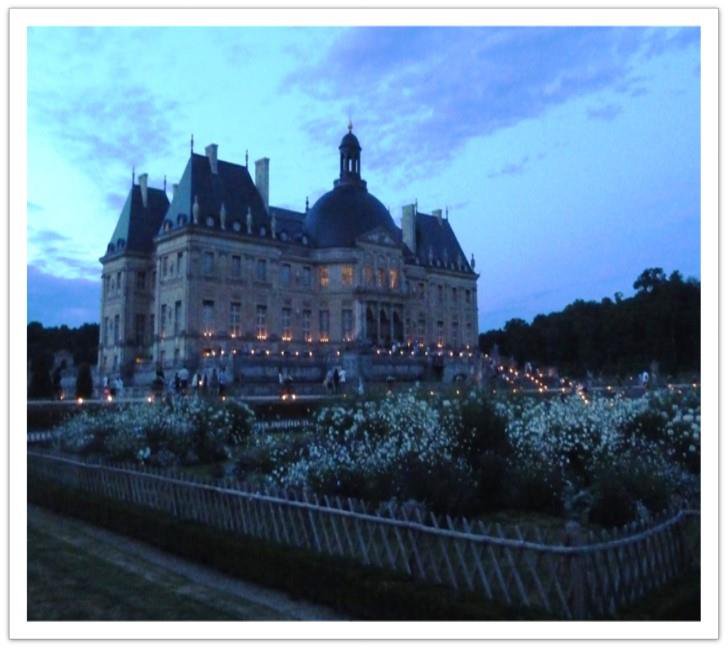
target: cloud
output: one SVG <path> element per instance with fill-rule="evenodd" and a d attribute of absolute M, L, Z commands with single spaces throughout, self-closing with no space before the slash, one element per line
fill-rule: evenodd
<path fill-rule="evenodd" d="M 70 326 L 77 326 L 86 322 L 98 322 L 99 314 L 100 282 L 83 279 L 70 279 L 58 277 L 47 273 L 35 266 L 28 265 L 28 309 L 27 314 L 28 322 L 38 321 L 47 326 L 66 324 Z"/>
<path fill-rule="evenodd" d="M 529 156 L 524 156 L 520 161 L 516 162 L 507 163 L 499 170 L 488 174 L 488 178 L 495 178 L 503 176 L 514 176 L 523 174 L 529 160 Z"/>
<path fill-rule="evenodd" d="M 44 229 L 30 232 L 30 240 L 35 243 L 39 244 L 60 242 L 61 241 L 67 241 L 69 238 L 53 230 Z"/>
<path fill-rule="evenodd" d="M 587 108 L 587 115 L 591 120 L 612 121 L 622 112 L 622 107 L 616 104 L 605 104 L 601 106 Z"/>
<path fill-rule="evenodd" d="M 44 210 L 44 208 L 40 205 L 36 203 L 29 201 L 27 201 L 27 209 L 29 213 L 36 213 Z"/>
<path fill-rule="evenodd" d="M 293 71 L 281 84 L 281 90 L 298 89 L 318 105 L 326 103 L 326 114 L 306 125 L 313 142 L 340 132 L 342 117 L 351 111 L 356 130 L 377 132 L 377 140 L 365 141 L 368 167 L 389 167 L 417 158 L 407 173 L 424 176 L 435 166 L 451 159 L 469 139 L 485 136 L 543 114 L 546 110 L 582 96 L 611 88 L 626 93 L 642 92 L 645 80 L 634 75 L 635 64 L 671 49 L 695 45 L 695 30 L 672 30 L 668 36 L 660 30 L 637 28 L 410 28 L 347 28 L 325 53 Z"/>

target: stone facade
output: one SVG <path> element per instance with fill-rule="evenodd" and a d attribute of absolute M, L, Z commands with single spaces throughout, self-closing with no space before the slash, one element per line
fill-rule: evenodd
<path fill-rule="evenodd" d="M 457 349 L 477 346 L 477 275 L 465 257 L 443 213 L 420 214 L 414 204 L 403 207 L 402 229 L 396 227 L 361 179 L 358 141 L 350 131 L 341 143 L 340 177 L 332 191 L 301 213 L 268 205 L 269 160 L 256 163 L 256 186 L 245 167 L 217 160 L 217 145 L 208 146 L 205 157 L 193 153 L 171 201 L 146 186 L 146 176 L 133 186 L 114 236 L 104 256 L 99 357 L 100 373 L 113 373 L 131 365 L 151 362 L 166 368 L 197 368 L 205 357 L 219 358 L 266 349 L 306 353 L 393 345 Z M 331 227 L 344 229 L 329 239 Z M 145 240 L 142 225 L 151 233 Z"/>

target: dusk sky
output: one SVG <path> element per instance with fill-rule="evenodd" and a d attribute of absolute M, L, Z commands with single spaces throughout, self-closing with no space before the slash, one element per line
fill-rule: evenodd
<path fill-rule="evenodd" d="M 247 148 L 251 161 L 264 156 L 271 158 L 270 203 L 303 211 L 307 195 L 312 205 L 338 174 L 338 144 L 350 117 L 362 146 L 362 175 L 399 224 L 402 205 L 417 200 L 421 212 L 448 207 L 450 220 L 468 258 L 474 253 L 479 274 L 479 322 L 481 331 L 501 326 L 509 319 L 557 311 L 575 299 L 599 299 L 619 291 L 631 295 L 633 281 L 645 267 L 658 266 L 700 278 L 700 33 L 698 28 L 73 28 L 30 28 L 28 42 L 28 319 L 51 325 L 99 321 L 100 257 L 104 252 L 131 183 L 132 165 L 156 187 L 177 182 L 188 159 L 190 134 L 194 134 L 196 152 L 217 142 L 220 159 L 243 163 Z"/>

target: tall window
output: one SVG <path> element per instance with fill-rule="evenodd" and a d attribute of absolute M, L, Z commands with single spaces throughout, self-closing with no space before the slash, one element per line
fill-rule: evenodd
<path fill-rule="evenodd" d="M 155 315 L 151 314 L 149 319 L 150 325 L 150 341 L 154 343 L 155 335 Z"/>
<path fill-rule="evenodd" d="M 215 305 L 213 300 L 203 300 L 202 317 L 203 328 L 205 333 L 211 333 L 214 331 L 215 321 L 215 315 L 214 311 Z"/>
<path fill-rule="evenodd" d="M 341 278 L 342 286 L 346 287 L 350 287 L 353 285 L 354 269 L 352 265 L 343 265 L 341 268 Z"/>
<path fill-rule="evenodd" d="M 342 309 L 342 339 L 347 342 L 353 338 L 353 313 L 352 309 Z"/>
<path fill-rule="evenodd" d="M 267 307 L 264 305 L 256 305 L 256 336 L 258 340 L 263 340 L 267 339 Z"/>
<path fill-rule="evenodd" d="M 287 287 L 290 285 L 291 269 L 290 264 L 282 264 L 280 267 L 280 285 L 283 287 Z"/>
<path fill-rule="evenodd" d="M 312 338 L 311 333 L 311 310 L 305 309 L 302 313 L 302 333 L 303 337 L 306 342 L 311 342 Z"/>
<path fill-rule="evenodd" d="M 425 298 L 425 286 L 424 282 L 419 282 L 418 285 L 418 298 L 422 300 L 426 299 Z"/>
<path fill-rule="evenodd" d="M 320 288 L 328 288 L 329 284 L 329 269 L 326 267 L 320 267 L 319 270 L 319 284 Z"/>
<path fill-rule="evenodd" d="M 122 274 L 119 270 L 116 275 L 117 280 L 116 281 L 116 287 L 117 293 L 121 291 Z"/>
<path fill-rule="evenodd" d="M 424 343 L 425 339 L 426 322 L 424 314 L 421 313 L 419 316 L 417 326 L 417 338 L 420 343 Z"/>
<path fill-rule="evenodd" d="M 103 344 L 105 348 L 108 344 L 109 324 L 109 318 L 105 316 L 104 320 L 103 335 Z"/>
<path fill-rule="evenodd" d="M 118 314 L 114 316 L 114 344 L 117 345 L 119 344 L 120 330 L 120 317 Z"/>
<path fill-rule="evenodd" d="M 135 314 L 135 343 L 138 347 L 144 345 L 145 334 L 146 320 L 145 314 Z"/>
<path fill-rule="evenodd" d="M 241 309 L 241 304 L 238 302 L 230 302 L 230 334 L 234 336 L 239 336 L 241 333 L 240 321 Z"/>
<path fill-rule="evenodd" d="M 289 341 L 292 339 L 291 322 L 291 309 L 287 307 L 283 307 L 281 314 L 281 333 L 283 341 Z"/>
<path fill-rule="evenodd" d="M 374 286 L 374 268 L 370 265 L 366 265 L 364 268 L 364 282 L 365 286 L 370 287 Z"/>
<path fill-rule="evenodd" d="M 214 271 L 214 252 L 204 252 L 203 257 L 203 275 L 212 275 Z"/>
<path fill-rule="evenodd" d="M 378 268 L 377 273 L 377 288 L 384 288 L 386 284 L 386 272 L 384 268 Z"/>
<path fill-rule="evenodd" d="M 167 318 L 167 305 L 162 303 L 161 307 L 160 322 L 160 334 L 163 338 L 166 334 Z"/>
<path fill-rule="evenodd" d="M 443 286 L 438 284 L 437 289 L 437 301 L 440 306 L 443 302 L 444 295 Z"/>
<path fill-rule="evenodd" d="M 323 342 L 328 342 L 329 338 L 329 310 L 320 310 L 319 315 L 319 328 L 320 340 Z"/>
<path fill-rule="evenodd" d="M 453 320 L 451 326 L 451 344 L 455 346 L 459 345 L 459 330 L 458 321 Z"/>
<path fill-rule="evenodd" d="M 452 287 L 451 292 L 452 298 L 452 302 L 453 306 L 457 306 L 458 291 L 457 287 Z"/>
<path fill-rule="evenodd" d="M 465 295 L 464 300 L 466 305 L 470 305 L 471 301 L 471 296 L 470 298 L 471 293 L 470 290 L 466 289 L 465 291 Z"/>
<path fill-rule="evenodd" d="M 145 271 L 137 271 L 136 276 L 136 288 L 139 290 L 144 290 L 146 285 L 146 275 Z"/>
<path fill-rule="evenodd" d="M 180 352 L 179 348 L 175 348 L 174 351 L 174 355 L 173 357 L 174 361 L 174 365 L 176 368 L 179 364 Z"/>
<path fill-rule="evenodd" d="M 389 288 L 392 290 L 396 290 L 399 286 L 399 271 L 396 269 L 389 269 Z"/>
<path fill-rule="evenodd" d="M 234 255 L 231 258 L 231 276 L 234 278 L 241 278 L 241 257 Z"/>
<path fill-rule="evenodd" d="M 103 278 L 104 290 L 104 294 L 108 296 L 110 289 L 110 276 L 108 275 L 104 275 Z"/>
<path fill-rule="evenodd" d="M 182 276 L 183 272 L 183 251 L 182 253 L 181 251 L 177 253 L 176 266 L 176 275 L 180 277 Z"/>
<path fill-rule="evenodd" d="M 168 274 L 168 257 L 165 255 L 162 259 L 162 278 L 166 278 Z"/>
<path fill-rule="evenodd" d="M 256 263 L 256 279 L 259 281 L 266 281 L 267 273 L 267 263 L 265 259 L 258 259 Z"/>
<path fill-rule="evenodd" d="M 176 301 L 174 308 L 174 335 L 177 336 L 180 334 L 181 326 L 181 317 L 182 301 Z"/>
<path fill-rule="evenodd" d="M 305 265 L 302 270 L 302 283 L 303 287 L 307 288 L 311 288 L 311 268 Z"/>
<path fill-rule="evenodd" d="M 444 345 L 444 325 L 443 321 L 437 321 L 436 334 L 436 341 L 438 345 Z"/>

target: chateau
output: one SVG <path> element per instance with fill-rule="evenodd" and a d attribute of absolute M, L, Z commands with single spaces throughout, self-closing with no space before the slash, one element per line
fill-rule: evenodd
<path fill-rule="evenodd" d="M 361 173 L 361 146 L 350 125 L 339 146 L 339 176 L 331 190 L 301 212 L 269 205 L 269 158 L 257 160 L 253 179 L 246 160 L 244 165 L 219 160 L 217 144 L 208 145 L 203 156 L 192 151 L 179 183 L 173 186 L 171 202 L 165 189 L 151 188 L 144 173 L 133 183 L 103 258 L 99 368 L 103 374 L 118 371 L 126 364 L 152 362 L 166 368 L 196 368 L 204 358 L 249 353 L 258 349 L 325 352 L 341 349 L 360 350 L 399 343 L 418 349 L 461 349 L 477 345 L 477 277 L 472 259 L 469 263 L 447 219 L 438 208 L 430 214 L 419 213 L 416 205 L 404 205 L 399 228 L 384 205 L 369 191 Z"/>

